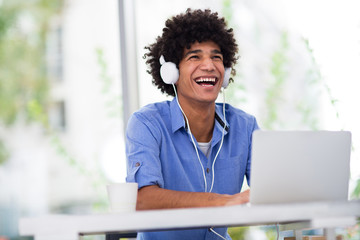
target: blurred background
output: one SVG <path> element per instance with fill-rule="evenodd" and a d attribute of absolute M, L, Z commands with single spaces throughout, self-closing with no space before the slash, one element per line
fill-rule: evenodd
<path fill-rule="evenodd" d="M 239 45 L 240 58 L 236 67 L 237 74 L 232 84 L 225 90 L 226 101 L 256 116 L 262 129 L 285 130 L 347 130 L 352 132 L 351 178 L 349 182 L 349 199 L 360 198 L 360 112 L 356 105 L 360 102 L 360 2 L 356 0 L 240 0 L 69 0 L 0 0 L 0 239 L 30 239 L 18 236 L 18 220 L 22 217 L 57 213 L 80 214 L 107 212 L 106 184 L 112 182 L 124 182 L 126 173 L 124 146 L 124 130 L 129 115 L 137 109 L 151 102 L 167 100 L 152 84 L 143 57 L 144 47 L 152 43 L 161 32 L 167 18 L 191 8 L 210 8 L 226 18 L 229 26 L 233 28 Z M 273 227 L 230 228 L 233 239 L 275 239 Z M 348 239 L 360 239 L 358 227 L 338 230 Z M 91 236 L 87 239 L 104 239 L 104 236 Z"/>

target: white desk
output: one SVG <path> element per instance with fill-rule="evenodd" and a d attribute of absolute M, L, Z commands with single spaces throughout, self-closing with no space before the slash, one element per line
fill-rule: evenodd
<path fill-rule="evenodd" d="M 38 217 L 20 219 L 19 226 L 20 235 L 25 236 L 34 236 L 36 240 L 78 240 L 80 235 L 101 234 L 116 232 L 123 232 L 150 231 L 172 229 L 225 226 L 239 226 L 262 225 L 281 223 L 281 230 L 305 228 L 327 228 L 329 233 L 335 227 L 342 227 L 356 225 L 356 219 L 360 217 L 360 201 L 351 201 L 345 202 L 328 203 L 324 202 L 297 204 L 245 206 L 245 205 L 222 207 L 196 208 L 185 209 L 163 210 L 140 211 L 124 214 L 105 214 L 83 215 L 53 215 Z M 334 234 L 328 234 L 328 240 L 335 239 Z M 298 233 L 297 238 L 301 237 Z"/>

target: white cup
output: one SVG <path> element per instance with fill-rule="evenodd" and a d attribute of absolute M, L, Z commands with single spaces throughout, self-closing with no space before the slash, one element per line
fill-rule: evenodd
<path fill-rule="evenodd" d="M 107 189 L 108 197 L 110 204 L 110 208 L 111 212 L 118 213 L 122 213 L 135 211 L 136 209 L 138 185 L 137 183 L 113 183 L 115 184 L 111 184 L 107 185 Z"/>

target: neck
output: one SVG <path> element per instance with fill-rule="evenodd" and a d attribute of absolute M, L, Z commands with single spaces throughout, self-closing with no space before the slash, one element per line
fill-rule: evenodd
<path fill-rule="evenodd" d="M 195 138 L 199 142 L 209 142 L 212 138 L 213 130 L 215 122 L 215 102 L 210 103 L 192 104 L 188 104 L 183 100 L 179 98 L 179 102 L 188 120 L 190 127 L 191 131 Z"/>

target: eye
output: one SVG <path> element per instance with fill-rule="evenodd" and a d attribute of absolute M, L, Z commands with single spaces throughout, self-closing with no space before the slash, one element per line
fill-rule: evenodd
<path fill-rule="evenodd" d="M 190 57 L 189 55 L 189 59 L 199 59 L 199 56 L 195 55 L 191 55 Z"/>
<path fill-rule="evenodd" d="M 215 60 L 220 61 L 224 60 L 223 59 L 221 55 L 214 55 L 212 58 Z"/>

